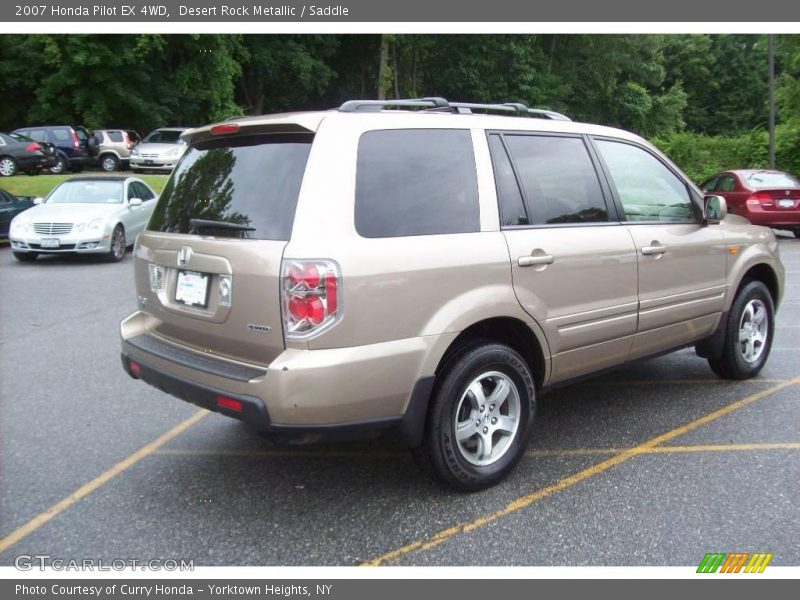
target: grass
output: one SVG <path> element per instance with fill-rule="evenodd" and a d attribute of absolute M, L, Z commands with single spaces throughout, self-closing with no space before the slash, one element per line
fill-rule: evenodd
<path fill-rule="evenodd" d="M 63 175 L 43 175 L 32 176 L 22 174 L 11 177 L 0 179 L 0 187 L 12 194 L 20 196 L 45 197 L 58 183 L 75 176 L 74 174 Z M 136 175 L 151 186 L 155 192 L 160 194 L 167 181 L 168 175 Z M 101 173 L 86 173 L 86 175 L 94 175 L 103 176 Z"/>

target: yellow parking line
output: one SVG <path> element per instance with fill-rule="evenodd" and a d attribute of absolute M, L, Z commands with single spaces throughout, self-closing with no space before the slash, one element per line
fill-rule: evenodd
<path fill-rule="evenodd" d="M 799 377 L 775 385 L 725 406 L 708 414 L 653 438 L 637 446 L 625 450 L 601 462 L 510 502 L 504 508 L 465 524 L 460 524 L 441 531 L 426 539 L 415 541 L 376 557 L 361 564 L 368 566 L 378 566 L 413 552 L 430 549 L 463 532 L 469 532 L 489 524 L 503 517 L 527 507 L 540 500 L 570 487 L 593 476 L 598 475 L 653 448 L 700 427 L 785 388 L 800 382 Z"/>
<path fill-rule="evenodd" d="M 660 453 L 684 453 L 707 452 L 725 452 L 775 450 L 780 450 L 785 449 L 796 450 L 800 449 L 800 443 L 750 443 L 746 444 L 699 445 L 677 446 L 661 446 L 642 452 L 643 454 Z"/>
<path fill-rule="evenodd" d="M 178 435 L 194 425 L 209 412 L 205 410 L 200 410 L 168 431 L 113 466 L 94 479 L 79 488 L 71 494 L 55 504 L 0 540 L 0 553 L 23 539 L 46 523 L 66 510 L 81 499 L 97 489 L 147 456 L 152 454 L 162 446 Z"/>

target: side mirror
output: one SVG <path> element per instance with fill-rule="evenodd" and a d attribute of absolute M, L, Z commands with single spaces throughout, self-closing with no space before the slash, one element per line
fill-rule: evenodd
<path fill-rule="evenodd" d="M 143 202 L 141 198 L 135 197 L 129 199 L 129 206 L 132 207 L 136 207 L 141 206 Z"/>
<path fill-rule="evenodd" d="M 714 195 L 709 195 L 704 197 L 704 203 L 703 214 L 704 220 L 708 223 L 718 223 L 724 219 L 727 215 L 727 205 L 726 201 L 723 197 Z"/>
<path fill-rule="evenodd" d="M 42 197 L 37 197 L 33 199 L 33 204 L 36 205 L 42 204 L 44 200 L 43 199 Z"/>

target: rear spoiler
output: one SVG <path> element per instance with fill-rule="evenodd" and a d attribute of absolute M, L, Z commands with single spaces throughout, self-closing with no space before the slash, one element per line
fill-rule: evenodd
<path fill-rule="evenodd" d="M 212 139 L 218 139 L 220 135 L 211 132 L 215 129 L 227 128 L 235 130 L 221 135 L 239 135 L 291 133 L 314 133 L 324 117 L 324 113 L 288 113 L 283 115 L 274 115 L 258 117 L 233 117 L 221 122 L 189 130 L 183 133 L 180 137 L 188 144 L 194 144 Z"/>

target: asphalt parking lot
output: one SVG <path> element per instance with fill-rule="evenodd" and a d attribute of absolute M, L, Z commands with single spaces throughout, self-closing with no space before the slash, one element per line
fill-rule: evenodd
<path fill-rule="evenodd" d="M 125 376 L 119 360 L 118 322 L 135 308 L 130 254 L 118 265 L 80 258 L 47 257 L 32 264 L 16 263 L 7 247 L 0 248 L 0 565 L 10 565 L 18 554 L 41 554 L 70 559 L 194 559 L 196 565 L 355 565 L 363 563 L 399 565 L 697 565 L 706 552 L 771 552 L 773 565 L 800 565 L 800 281 L 800 240 L 782 235 L 780 245 L 787 272 L 786 294 L 777 317 L 777 332 L 769 362 L 757 380 L 736 383 L 719 380 L 691 349 L 648 361 L 541 397 L 534 437 L 526 457 L 506 482 L 482 493 L 463 495 L 445 490 L 422 475 L 399 443 L 394 439 L 285 449 L 270 447 L 240 423 L 178 401 Z"/>

